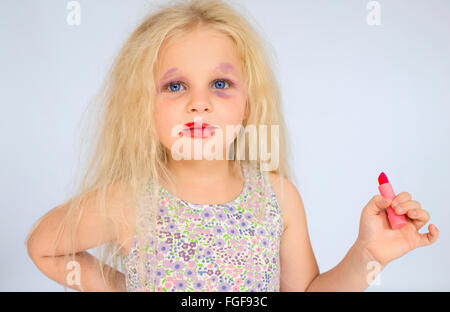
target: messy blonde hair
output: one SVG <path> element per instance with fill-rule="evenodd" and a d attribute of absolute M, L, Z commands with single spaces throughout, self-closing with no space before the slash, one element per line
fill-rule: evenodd
<path fill-rule="evenodd" d="M 103 216 L 105 225 L 110 221 L 106 194 L 117 186 L 126 186 L 132 195 L 131 200 L 120 207 L 123 215 L 126 209 L 137 211 L 136 224 L 127 224 L 135 227 L 134 231 L 138 234 L 139 254 L 156 255 L 156 217 L 159 199 L 158 185 L 162 177 L 174 181 L 167 167 L 167 151 L 158 140 L 153 117 L 154 105 L 154 95 L 156 91 L 155 70 L 162 45 L 200 26 L 212 29 L 230 38 L 234 43 L 242 64 L 248 96 L 246 106 L 248 117 L 241 126 L 255 125 L 259 135 L 259 125 L 266 125 L 269 129 L 273 125 L 278 125 L 279 133 L 279 167 L 272 171 L 281 177 L 290 178 L 290 172 L 287 161 L 287 135 L 281 109 L 281 102 L 279 88 L 272 67 L 274 67 L 269 45 L 262 39 L 247 20 L 226 2 L 217 0 L 192 0 L 190 1 L 177 1 L 158 6 L 159 10 L 148 15 L 126 41 L 114 61 L 100 91 L 93 102 L 93 109 L 99 109 L 94 125 L 95 129 L 88 155 L 88 166 L 82 170 L 83 177 L 81 183 L 76 184 L 75 195 L 67 202 L 68 210 L 58 230 L 55 246 L 64 230 L 72 250 L 66 245 L 65 264 L 75 253 L 75 234 L 80 218 L 83 213 L 83 206 L 94 193 L 99 195 L 98 215 Z M 122 246 L 116 241 L 109 241 L 101 253 L 98 249 L 97 256 L 104 264 L 111 260 L 114 269 L 118 269 L 119 259 L 123 270 Z M 144 270 L 144 257 L 141 255 L 139 264 L 140 289 L 144 291 L 155 291 L 154 278 L 154 269 Z M 240 168 L 241 162 L 250 163 L 254 160 L 241 160 L 237 155 L 239 148 L 232 148 L 232 168 Z M 99 267 L 105 283 L 104 267 L 99 262 Z M 106 274 L 109 282 L 113 284 L 113 274 Z M 245 139 L 245 154 L 249 149 L 248 143 Z M 260 163 L 260 158 L 258 154 L 255 163 Z"/>

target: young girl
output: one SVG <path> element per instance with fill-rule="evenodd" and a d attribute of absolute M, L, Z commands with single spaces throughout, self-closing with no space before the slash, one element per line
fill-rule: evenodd
<path fill-rule="evenodd" d="M 427 235 L 417 232 L 429 219 L 429 214 L 405 191 L 392 200 L 374 194 L 362 212 L 358 237 L 344 259 L 330 271 L 320 274 L 310 243 L 302 199 L 292 182 L 287 159 L 287 140 L 280 100 L 280 95 L 264 42 L 244 18 L 223 1 L 212 0 L 181 2 L 166 6 L 146 18 L 125 43 L 116 60 L 106 84 L 94 153 L 75 197 L 41 217 L 27 237 L 28 254 L 42 272 L 64 286 L 83 291 L 360 291 L 368 288 L 368 264 L 376 265 L 379 271 L 391 261 L 418 247 L 432 244 L 438 237 L 438 229 L 430 224 Z M 276 168 L 267 169 L 267 158 L 251 152 L 254 142 L 245 140 L 246 131 L 238 131 L 224 139 L 220 134 L 226 134 L 228 125 L 240 125 L 242 130 L 253 124 L 258 138 L 277 143 L 269 161 L 275 160 Z M 391 206 L 399 213 L 407 213 L 408 225 L 393 231 L 389 226 L 384 208 Z M 192 157 L 198 142 L 206 146 L 209 142 L 220 142 L 211 150 L 219 157 L 211 159 Z M 106 245 L 101 261 L 85 250 Z M 261 130 L 260 125 L 278 126 L 276 133 Z M 122 266 L 123 273 L 118 270 L 118 259 Z"/>

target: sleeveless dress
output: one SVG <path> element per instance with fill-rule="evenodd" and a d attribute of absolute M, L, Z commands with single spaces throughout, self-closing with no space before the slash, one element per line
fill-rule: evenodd
<path fill-rule="evenodd" d="M 284 227 L 283 218 L 276 197 L 270 184 L 267 172 L 261 172 L 253 166 L 243 163 L 244 186 L 239 196 L 233 200 L 222 204 L 196 204 L 180 199 L 168 191 L 160 184 L 159 189 L 161 196 L 157 220 L 157 248 L 156 291 L 170 292 L 175 291 L 218 291 L 222 292 L 241 291 L 279 291 L 280 277 L 279 246 Z M 138 259 L 136 230 L 131 249 L 125 259 L 126 291 L 138 291 L 137 263 Z M 263 205 L 264 218 L 258 221 L 249 208 L 255 209 L 259 205 Z M 262 200 L 266 193 L 266 201 Z"/>

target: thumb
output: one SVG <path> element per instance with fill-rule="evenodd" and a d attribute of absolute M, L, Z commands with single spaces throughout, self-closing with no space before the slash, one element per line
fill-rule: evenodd
<path fill-rule="evenodd" d="M 372 198 L 369 202 L 366 207 L 367 208 L 367 212 L 371 215 L 377 215 L 384 209 L 390 206 L 392 199 L 384 197 L 380 195 L 376 195 L 372 197 Z"/>

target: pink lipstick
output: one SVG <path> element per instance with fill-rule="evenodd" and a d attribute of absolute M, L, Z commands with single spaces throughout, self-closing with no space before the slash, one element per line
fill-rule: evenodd
<path fill-rule="evenodd" d="M 378 180 L 379 184 L 378 188 L 380 193 L 383 197 L 392 199 L 396 197 L 393 188 L 384 172 L 379 175 Z M 400 228 L 408 223 L 404 214 L 400 215 L 397 215 L 390 205 L 386 210 L 388 217 L 388 219 L 392 229 L 396 229 Z"/>

